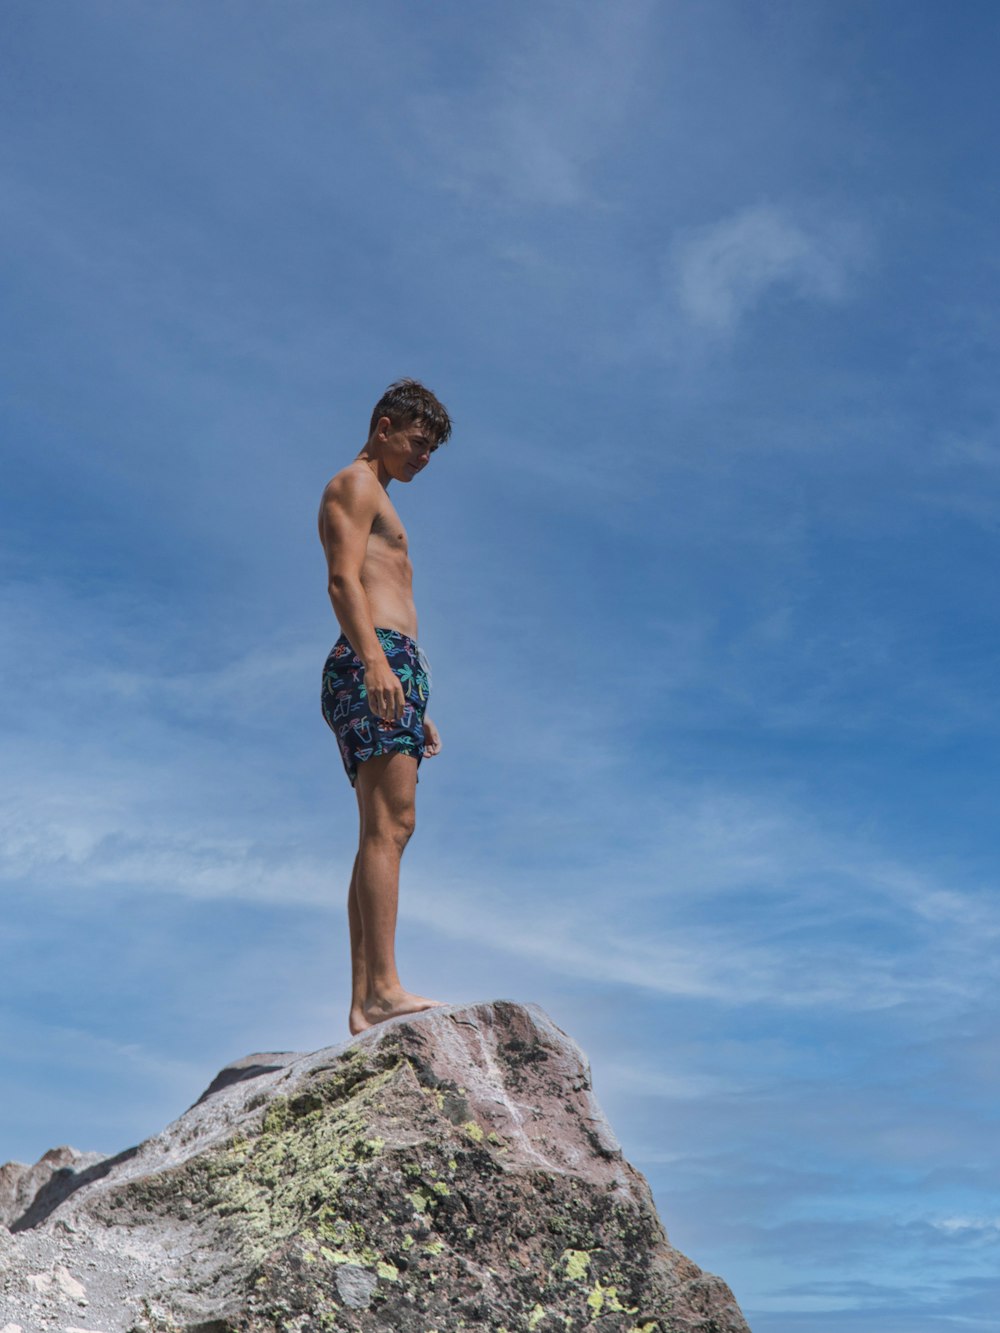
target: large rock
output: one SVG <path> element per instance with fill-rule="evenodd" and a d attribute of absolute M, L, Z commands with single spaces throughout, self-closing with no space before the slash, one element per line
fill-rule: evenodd
<path fill-rule="evenodd" d="M 256 1055 L 223 1070 L 199 1101 L 157 1137 L 112 1159 L 82 1160 L 69 1149 L 31 1169 L 9 1166 L 0 1171 L 0 1199 L 9 1231 L 0 1227 L 0 1330 L 181 1333 L 447 1333 L 460 1329 L 515 1333 L 750 1333 L 729 1289 L 669 1246 L 644 1178 L 626 1162 L 593 1096 L 588 1066 L 579 1048 L 536 1007 L 500 1002 L 439 1009 L 384 1024 L 345 1044 L 308 1055 Z"/>

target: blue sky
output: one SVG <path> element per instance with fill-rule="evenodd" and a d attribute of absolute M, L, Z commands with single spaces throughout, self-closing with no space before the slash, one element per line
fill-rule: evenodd
<path fill-rule="evenodd" d="M 452 1001 L 504 996 L 541 1003 L 590 1053 L 596 1088 L 632 1160 L 648 1175 L 673 1243 L 731 1283 L 756 1333 L 939 1333 L 996 1329 L 1000 1224 L 996 768 L 1000 615 L 990 589 L 998 552 L 997 8 L 991 4 L 625 0 L 616 4 L 102 3 L 4 4 L 0 226 L 3 269 L 2 893 L 0 1158 L 34 1159 L 56 1142 L 112 1152 L 162 1127 L 228 1060 L 258 1049 L 312 1049 L 346 1037 L 345 885 L 353 853 L 355 808 L 318 705 L 319 668 L 335 635 L 314 523 L 321 487 L 361 447 L 373 401 L 400 374 L 422 377 L 452 409 L 455 436 L 417 483 L 392 493 L 408 527 L 444 752 L 422 770 L 417 831 L 404 865 L 399 956 L 407 985 Z"/>

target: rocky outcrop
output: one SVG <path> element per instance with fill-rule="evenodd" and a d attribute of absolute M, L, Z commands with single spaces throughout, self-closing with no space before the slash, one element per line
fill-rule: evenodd
<path fill-rule="evenodd" d="M 48 1150 L 38 1162 L 30 1166 L 10 1161 L 0 1167 L 0 1224 L 9 1228 L 14 1224 L 30 1225 L 31 1212 L 55 1206 L 63 1198 L 63 1188 L 71 1188 L 85 1170 L 104 1160 L 100 1154 L 80 1153 L 67 1145 Z"/>
<path fill-rule="evenodd" d="M 0 1228 L 0 1333 L 87 1332 L 92 1333 L 447 1333 L 461 1329 L 519 1333 L 750 1333 L 730 1290 L 669 1246 L 644 1178 L 628 1164 L 591 1091 L 589 1069 L 580 1050 L 539 1008 L 502 1001 L 436 1010 L 388 1022 L 343 1045 L 307 1055 L 258 1054 L 225 1069 L 194 1106 L 158 1136 L 114 1158 L 94 1161 L 60 1148 L 32 1169 L 9 1165 L 0 1171 L 0 1205 L 9 1230 Z"/>

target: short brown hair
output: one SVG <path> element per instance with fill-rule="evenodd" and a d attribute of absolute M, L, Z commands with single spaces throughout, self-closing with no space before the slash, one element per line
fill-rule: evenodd
<path fill-rule="evenodd" d="M 369 438 L 373 434 L 381 417 L 388 417 L 394 426 L 419 421 L 433 434 L 437 443 L 444 443 L 451 435 L 452 423 L 446 408 L 431 391 L 414 379 L 407 378 L 396 381 L 389 386 L 375 405 L 370 423 Z"/>

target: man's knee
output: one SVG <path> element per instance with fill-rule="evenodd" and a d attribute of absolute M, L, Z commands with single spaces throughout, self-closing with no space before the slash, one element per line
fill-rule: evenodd
<path fill-rule="evenodd" d="M 369 838 L 377 841 L 388 842 L 397 847 L 400 852 L 405 848 L 415 829 L 415 807 L 409 806 L 379 813 L 376 817 L 366 819 L 362 834 L 362 839 Z"/>
<path fill-rule="evenodd" d="M 414 833 L 416 821 L 415 808 L 411 807 L 395 813 L 393 823 L 393 835 L 402 850 L 406 845 Z"/>

